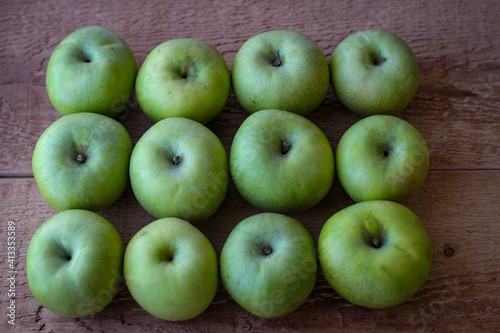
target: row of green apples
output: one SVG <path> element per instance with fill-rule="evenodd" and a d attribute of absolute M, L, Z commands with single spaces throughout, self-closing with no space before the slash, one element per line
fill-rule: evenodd
<path fill-rule="evenodd" d="M 385 199 L 357 203 L 338 212 L 327 220 L 320 234 L 317 252 L 311 235 L 299 221 L 287 215 L 268 212 L 253 215 L 238 223 L 228 236 L 218 260 L 213 246 L 200 230 L 187 221 L 174 217 L 158 219 L 144 226 L 129 242 L 125 251 L 122 239 L 112 224 L 96 213 L 87 210 L 73 209 L 60 212 L 42 224 L 31 240 L 27 255 L 27 274 L 29 287 L 35 298 L 50 311 L 66 317 L 83 317 L 100 312 L 110 304 L 121 286 L 123 273 L 128 290 L 139 305 L 149 313 L 163 320 L 176 321 L 191 319 L 203 313 L 211 304 L 218 290 L 219 278 L 232 298 L 249 313 L 266 318 L 285 316 L 299 308 L 313 291 L 318 276 L 318 256 L 321 269 L 328 282 L 342 297 L 357 305 L 374 308 L 384 308 L 400 304 L 415 294 L 426 280 L 431 267 L 432 249 L 423 225 L 412 211 L 400 204 Z"/>
<path fill-rule="evenodd" d="M 173 55 L 181 54 L 182 64 L 173 65 L 164 59 L 155 63 L 153 55 L 169 53 L 159 47 L 150 53 L 137 77 L 136 94 L 142 109 L 162 112 L 148 116 L 158 121 L 141 138 L 133 150 L 127 131 L 114 119 L 76 109 L 69 110 L 53 95 L 62 95 L 73 105 L 85 102 L 113 106 L 109 109 L 115 115 L 129 102 L 123 90 L 105 103 L 92 87 L 97 78 L 85 80 L 86 73 L 96 70 L 106 72 L 105 65 L 114 62 L 100 56 L 109 51 L 113 55 L 124 43 L 116 35 L 101 27 L 88 27 L 93 33 L 80 36 L 117 37 L 117 44 L 102 41 L 103 54 L 84 43 L 63 41 L 50 59 L 47 77 L 47 89 L 55 107 L 65 116 L 50 126 L 41 136 L 33 155 L 33 171 L 42 195 L 55 210 L 68 212 L 47 221 L 33 237 L 27 256 L 28 282 L 35 298 L 54 312 L 69 316 L 82 316 L 100 311 L 114 296 L 121 266 L 113 263 L 106 275 L 100 263 L 121 262 L 123 246 L 118 234 L 98 241 L 95 231 L 85 237 L 92 246 L 72 238 L 85 235 L 85 220 L 99 220 L 101 225 L 106 224 L 98 215 L 77 209 L 99 210 L 112 204 L 123 192 L 129 177 L 135 195 L 142 206 L 159 220 L 147 226 L 132 239 L 125 254 L 125 279 L 133 297 L 149 312 L 166 320 L 182 320 L 198 315 L 211 303 L 217 286 L 217 261 L 212 247 L 205 241 L 189 242 L 199 231 L 184 220 L 194 223 L 208 218 L 220 207 L 227 191 L 229 168 L 237 189 L 247 201 L 264 211 L 288 213 L 306 210 L 318 203 L 331 188 L 335 168 L 333 153 L 328 140 L 318 127 L 297 113 L 308 113 L 320 103 L 325 93 L 306 108 L 287 111 L 246 107 L 243 96 L 247 96 L 248 105 L 260 104 L 263 92 L 252 95 L 258 87 L 280 75 L 292 85 L 296 82 L 306 85 L 303 78 L 287 73 L 301 48 L 317 54 L 318 47 L 304 35 L 286 31 L 266 33 L 282 44 L 259 62 L 271 61 L 270 71 L 284 71 L 262 76 L 252 89 L 245 85 L 245 73 L 236 89 L 235 62 L 233 66 L 233 87 L 238 100 L 251 114 L 237 131 L 231 149 L 229 164 L 225 151 L 217 137 L 201 123 L 215 117 L 226 102 L 229 87 L 223 97 L 224 102 L 209 118 L 191 120 L 186 118 L 189 114 L 167 113 L 161 107 L 170 94 L 187 106 L 177 110 L 204 110 L 197 99 L 211 100 L 202 91 L 212 91 L 204 80 L 211 74 L 202 74 L 208 59 L 201 60 L 196 56 L 206 51 L 213 55 L 219 52 L 203 43 L 186 39 L 177 41 L 182 46 Z M 323 227 L 318 246 L 319 262 L 328 281 L 342 296 L 357 304 L 372 307 L 385 307 L 397 304 L 412 296 L 424 282 L 431 267 L 432 255 L 428 238 L 418 218 L 406 208 L 390 201 L 412 196 L 424 181 L 428 170 L 428 150 L 420 133 L 406 121 L 388 115 L 366 117 L 350 128 L 343 136 L 337 149 L 337 168 L 342 185 L 355 201 L 376 200 L 358 204 L 334 215 Z M 282 214 L 266 213 L 242 221 L 231 233 L 221 254 L 220 271 L 224 285 L 233 298 L 248 311 L 264 317 L 277 317 L 293 311 L 308 297 L 316 279 L 316 254 L 311 237 L 298 222 Z M 72 51 L 60 58 L 74 64 L 56 76 L 51 64 L 58 48 Z M 375 53 L 370 66 L 379 68 L 389 61 L 388 53 Z M 75 226 L 66 228 L 48 227 L 60 220 L 76 222 Z M 117 250 L 86 252 L 82 248 L 98 248 L 105 243 Z M 273 99 L 278 102 L 289 100 L 303 108 L 305 103 L 285 98 Z M 79 81 L 83 82 L 87 96 L 78 93 Z M 141 81 L 144 94 L 157 91 L 141 102 Z M 171 81 L 172 87 L 160 90 L 161 82 Z M 107 113 L 102 109 L 85 106 L 87 111 Z M 153 75 L 140 76 L 144 67 Z M 385 95 L 384 100 L 395 101 L 394 96 Z M 362 107 L 355 107 L 359 115 L 365 112 Z M 386 32 L 368 32 L 385 37 Z M 301 101 L 314 94 L 300 95 Z M 110 75 L 102 77 L 104 87 Z M 60 278 L 54 284 L 52 273 Z M 388 33 L 391 40 L 401 40 Z M 89 278 L 95 271 L 98 279 Z M 189 92 L 184 96 L 179 87 Z"/>
<path fill-rule="evenodd" d="M 377 30 L 362 31 L 349 36 L 336 47 L 328 64 L 325 54 L 311 38 L 298 32 L 283 30 L 265 32 L 248 39 L 237 52 L 230 74 L 226 62 L 217 49 L 202 41 L 193 39 L 173 39 L 159 45 L 150 52 L 138 72 L 134 56 L 126 42 L 114 32 L 99 26 L 90 26 L 75 31 L 63 40 L 54 51 L 48 64 L 46 82 L 49 96 L 56 110 L 63 114 L 79 112 L 92 112 L 115 116 L 124 109 L 135 91 L 140 108 L 155 122 L 168 117 L 184 117 L 205 123 L 216 117 L 226 104 L 232 86 L 235 95 L 242 107 L 250 113 L 265 109 L 276 109 L 285 110 L 305 116 L 315 109 L 324 99 L 331 83 L 339 100 L 351 110 L 362 116 L 374 114 L 395 114 L 403 109 L 415 95 L 419 81 L 419 67 L 416 57 L 411 49 L 400 37 L 387 31 Z"/>

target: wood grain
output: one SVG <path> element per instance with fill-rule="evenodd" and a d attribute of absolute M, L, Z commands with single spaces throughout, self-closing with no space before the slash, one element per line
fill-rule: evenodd
<path fill-rule="evenodd" d="M 410 300 L 389 310 L 374 310 L 357 307 L 340 298 L 320 275 L 314 291 L 304 305 L 291 315 L 272 320 L 265 320 L 248 314 L 231 299 L 221 285 L 212 305 L 200 316 L 184 323 L 170 323 L 152 317 L 137 305 L 124 285 L 112 303 L 103 311 L 93 316 L 77 319 L 64 319 L 43 308 L 31 295 L 25 277 L 25 256 L 29 241 L 37 228 L 55 213 L 45 202 L 39 193 L 33 179 L 4 179 L 0 181 L 0 208 L 18 227 L 18 267 L 17 296 L 19 304 L 18 325 L 25 332 L 35 331 L 43 326 L 43 330 L 85 327 L 97 331 L 120 327 L 120 332 L 159 328 L 180 332 L 188 327 L 194 330 L 205 328 L 209 331 L 239 331 L 247 325 L 254 330 L 271 331 L 285 326 L 298 331 L 319 331 L 328 327 L 341 327 L 353 330 L 370 329 L 376 324 L 387 329 L 397 328 L 406 331 L 417 329 L 425 331 L 432 328 L 438 331 L 462 331 L 464 324 L 475 318 L 474 327 L 493 332 L 500 319 L 496 281 L 500 264 L 497 248 L 500 231 L 498 223 L 491 223 L 490 217 L 500 217 L 500 199 L 497 194 L 497 186 L 500 181 L 500 172 L 495 171 L 432 171 L 422 190 L 406 203 L 422 220 L 430 237 L 433 248 L 434 264 L 428 280 L 422 289 Z M 209 239 L 219 255 L 225 240 L 234 226 L 244 218 L 258 212 L 237 195 L 232 185 L 223 206 L 213 217 L 197 226 Z M 142 209 L 129 189 L 112 207 L 100 212 L 118 229 L 125 243 L 141 228 L 154 219 Z M 341 191 L 337 182 L 331 192 L 320 204 L 307 212 L 293 215 L 307 227 L 316 243 L 323 224 L 333 213 L 351 204 L 350 199 Z M 468 197 L 465 193 L 480 193 L 484 205 L 464 204 Z M 3 278 L 0 285 L 1 291 L 8 288 L 7 281 Z M 0 234 L 6 235 L 5 223 L 1 225 Z M 5 243 L 1 243 L 0 250 L 5 253 Z M 29 202 L 28 206 L 18 203 Z"/>
<path fill-rule="evenodd" d="M 266 332 L 287 331 L 296 332 L 359 331 L 382 332 L 407 331 L 430 332 L 497 332 L 500 328 L 500 257 L 499 253 L 500 225 L 500 133 L 500 46 L 497 41 L 500 31 L 500 8 L 496 1 L 469 2 L 461 1 L 426 1 L 417 3 L 393 0 L 384 3 L 362 0 L 327 1 L 311 0 L 306 5 L 297 0 L 275 2 L 261 1 L 169 1 L 123 2 L 118 0 L 82 2 L 38 1 L 0 1 L 0 208 L 0 286 L 0 332 L 160 332 Z M 55 315 L 40 305 L 32 296 L 26 281 L 25 260 L 28 243 L 38 227 L 55 213 L 43 200 L 32 176 L 31 159 L 35 144 L 43 130 L 60 117 L 49 101 L 45 86 L 45 72 L 50 55 L 60 41 L 74 30 L 90 24 L 101 24 L 120 34 L 131 47 L 139 66 L 155 46 L 169 39 L 185 37 L 201 39 L 215 46 L 222 53 L 230 68 L 237 51 L 248 38 L 267 30 L 288 29 L 302 32 L 314 39 L 329 58 L 336 45 L 351 33 L 370 28 L 380 28 L 395 32 L 411 46 L 418 58 L 421 70 L 421 81 L 415 98 L 399 116 L 409 121 L 422 132 L 428 143 L 431 158 L 430 173 L 424 185 L 416 195 L 404 203 L 422 219 L 432 243 L 435 261 L 429 278 L 421 290 L 407 302 L 391 309 L 373 310 L 354 306 L 337 295 L 320 274 L 315 289 L 307 301 L 295 313 L 271 320 L 250 315 L 234 302 L 221 285 L 212 304 L 203 314 L 189 321 L 174 323 L 154 318 L 139 307 L 124 285 L 110 305 L 100 313 L 85 318 L 69 319 Z M 231 182 L 228 194 L 221 208 L 212 218 L 196 226 L 211 240 L 218 255 L 230 231 L 241 220 L 260 211 L 245 203 Z M 129 188 L 114 205 L 100 213 L 118 229 L 125 243 L 141 228 L 155 219 L 140 207 Z M 346 129 L 360 119 L 341 105 L 331 88 L 325 100 L 308 118 L 324 130 L 334 150 Z M 316 243 L 323 223 L 334 213 L 352 203 L 336 179 L 328 197 L 308 212 L 292 215 L 306 226 Z M 234 133 L 247 116 L 232 94 L 222 113 L 207 125 L 221 140 L 228 154 Z M 7 240 L 8 220 L 16 223 L 17 278 L 16 283 L 16 327 L 7 324 L 8 289 Z M 135 99 L 120 120 L 128 130 L 134 144 L 153 123 L 142 113 Z"/>

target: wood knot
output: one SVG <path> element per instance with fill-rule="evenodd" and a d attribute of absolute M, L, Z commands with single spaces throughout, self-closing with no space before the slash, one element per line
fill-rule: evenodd
<path fill-rule="evenodd" d="M 446 246 L 446 247 L 444 251 L 444 255 L 447 257 L 452 257 L 454 255 L 455 251 L 453 248 L 447 245 Z"/>

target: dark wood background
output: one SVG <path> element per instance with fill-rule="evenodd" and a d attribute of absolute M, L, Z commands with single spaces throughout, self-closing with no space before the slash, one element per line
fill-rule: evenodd
<path fill-rule="evenodd" d="M 395 0 L 381 2 L 361 0 L 353 1 L 174 1 L 14 1 L 0 0 L 0 13 L 0 331 L 5 332 L 195 332 L 277 332 L 281 331 L 312 332 L 339 331 L 500 332 L 500 236 L 500 139 L 500 7 L 497 1 L 434 1 L 414 2 Z M 364 29 L 377 28 L 389 30 L 401 36 L 414 50 L 421 68 L 421 82 L 415 98 L 399 116 L 419 129 L 427 141 L 431 158 L 429 176 L 418 194 L 404 203 L 421 218 L 433 244 L 434 262 L 429 278 L 421 290 L 407 302 L 389 309 L 373 310 L 352 305 L 337 295 L 320 274 L 315 289 L 305 303 L 295 313 L 276 319 L 263 319 L 249 314 L 233 301 L 221 285 L 211 306 L 200 316 L 186 322 L 170 322 L 159 320 L 141 309 L 124 286 L 109 306 L 97 315 L 76 319 L 63 318 L 42 307 L 31 295 L 26 280 L 25 261 L 28 244 L 36 229 L 55 213 L 41 197 L 32 174 L 31 159 L 36 141 L 45 128 L 60 117 L 49 101 L 45 85 L 45 73 L 50 55 L 60 41 L 75 29 L 96 23 L 112 29 L 127 41 L 140 64 L 154 47 L 169 39 L 185 37 L 201 39 L 213 45 L 222 53 L 230 68 L 237 51 L 248 38 L 266 30 L 289 29 L 305 33 L 318 43 L 328 58 L 338 43 L 350 34 Z M 223 206 L 213 217 L 197 226 L 212 242 L 218 255 L 230 231 L 239 221 L 258 212 L 241 198 L 231 183 Z M 138 230 L 154 219 L 139 206 L 130 189 L 115 204 L 100 213 L 117 228 L 126 244 Z M 331 88 L 325 100 L 309 117 L 325 132 L 334 149 L 345 130 L 360 119 L 340 104 Z M 305 213 L 292 215 L 307 227 L 316 243 L 323 223 L 334 213 L 352 204 L 336 179 L 328 196 L 318 205 Z M 234 133 L 247 115 L 232 95 L 222 113 L 207 126 L 219 136 L 228 153 Z M 16 223 L 16 326 L 7 324 L 8 289 L 7 234 L 8 220 Z M 135 143 L 152 124 L 134 101 L 122 121 Z"/>

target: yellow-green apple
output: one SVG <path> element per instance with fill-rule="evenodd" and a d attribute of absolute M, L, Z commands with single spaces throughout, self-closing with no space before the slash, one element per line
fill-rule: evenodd
<path fill-rule="evenodd" d="M 67 317 L 81 317 L 94 314 L 104 309 L 113 299 L 121 285 L 122 280 L 123 244 L 121 237 L 112 224 L 98 214 L 85 210 L 75 209 L 57 213 L 40 226 L 31 239 L 26 256 L 26 272 L 29 287 L 33 295 L 44 307 L 57 314 Z"/>
<path fill-rule="evenodd" d="M 367 116 L 377 114 L 388 114 L 393 115 L 404 109 L 414 96 L 418 87 L 420 74 L 417 58 L 406 42 L 393 33 L 382 30 L 367 30 L 355 33 L 349 36 L 340 43 L 332 53 L 329 66 L 331 83 L 338 98 L 347 108 L 361 116 Z"/>
<path fill-rule="evenodd" d="M 178 217 L 193 222 L 205 220 L 213 214 L 221 205 L 226 195 L 229 178 L 227 155 L 222 143 L 212 131 L 200 123 L 186 118 L 173 117 L 164 119 L 154 124 L 139 140 L 133 150 L 130 162 L 130 179 L 133 191 L 137 199 L 144 209 L 157 218 L 168 217 Z"/>
<path fill-rule="evenodd" d="M 341 184 L 351 198 L 357 202 L 368 200 L 383 199 L 397 201 L 405 200 L 415 194 L 425 181 L 429 168 L 429 154 L 426 141 L 418 130 L 408 122 L 395 116 L 387 115 L 375 115 L 364 118 L 352 125 L 342 136 L 337 147 L 336 154 L 337 173 Z"/>
<path fill-rule="evenodd" d="M 127 286 L 133 297 L 141 307 L 151 314 L 164 320 L 177 321 L 190 319 L 202 313 L 211 303 L 216 293 L 218 286 L 218 270 L 216 253 L 210 241 L 196 228 L 186 221 L 178 218 L 164 218 L 152 222 L 141 229 L 131 240 L 127 246 L 124 258 L 124 275 Z"/>
<path fill-rule="evenodd" d="M 159 45 L 147 56 L 138 73 L 136 83 L 136 92 L 137 100 L 142 110 L 148 117 L 157 122 L 168 117 L 185 117 L 204 124 L 216 117 L 223 109 L 228 99 L 230 91 L 230 77 L 228 68 L 224 59 L 217 49 L 205 42 L 195 39 L 183 38 L 170 40 Z"/>
<path fill-rule="evenodd" d="M 234 137 L 230 152 L 230 171 L 235 185 L 241 195 L 252 205 L 264 211 L 271 211 L 281 213 L 288 213 L 304 211 L 314 206 L 325 197 L 332 185 L 334 174 L 334 158 L 331 146 L 326 136 L 314 123 L 302 116 L 291 112 L 279 110 L 262 110 L 252 114 L 241 124 Z"/>
<path fill-rule="evenodd" d="M 261 33 L 247 40 L 237 52 L 231 70 L 233 90 L 238 101 L 244 109 L 250 113 L 265 109 L 278 109 L 285 110 L 305 116 L 314 110 L 325 99 L 330 84 L 328 62 L 322 50 L 310 37 L 298 32 L 286 30 L 276 30 Z"/>
<path fill-rule="evenodd" d="M 123 193 L 129 181 L 128 171 L 132 145 L 130 137 L 126 129 L 117 121 L 104 115 L 93 113 L 76 113 L 61 117 L 49 126 L 41 135 L 35 147 L 32 160 L 33 173 L 41 194 L 51 207 L 58 211 L 77 208 L 96 211 L 106 208 L 116 201 Z"/>
<path fill-rule="evenodd" d="M 318 257 L 323 274 L 328 282 L 340 296 L 357 305 L 372 308 L 385 308 L 397 305 L 409 299 L 422 287 L 430 272 L 432 264 L 432 247 L 424 227 L 419 219 L 411 210 L 400 204 L 391 201 L 375 200 L 355 204 L 336 213 L 326 222 L 321 231 L 318 242 Z"/>
<path fill-rule="evenodd" d="M 133 94 L 137 70 L 136 62 L 133 54 L 126 42 L 114 32 L 106 28 L 94 25 L 82 28 L 71 33 L 54 50 L 49 61 L 46 74 L 46 86 L 49 97 L 56 110 L 64 115 L 80 112 L 89 112 L 102 114 L 112 117 L 116 116 L 125 109 Z"/>
<path fill-rule="evenodd" d="M 315 286 L 317 274 L 317 262 L 314 242 L 306 228 L 297 220 L 288 216 L 276 213 L 261 213 L 247 218 L 242 221 L 232 230 L 223 247 L 220 259 L 220 269 L 223 285 L 233 299 L 248 312 L 261 317 L 272 318 L 283 316 L 296 310 L 309 296 Z"/>

